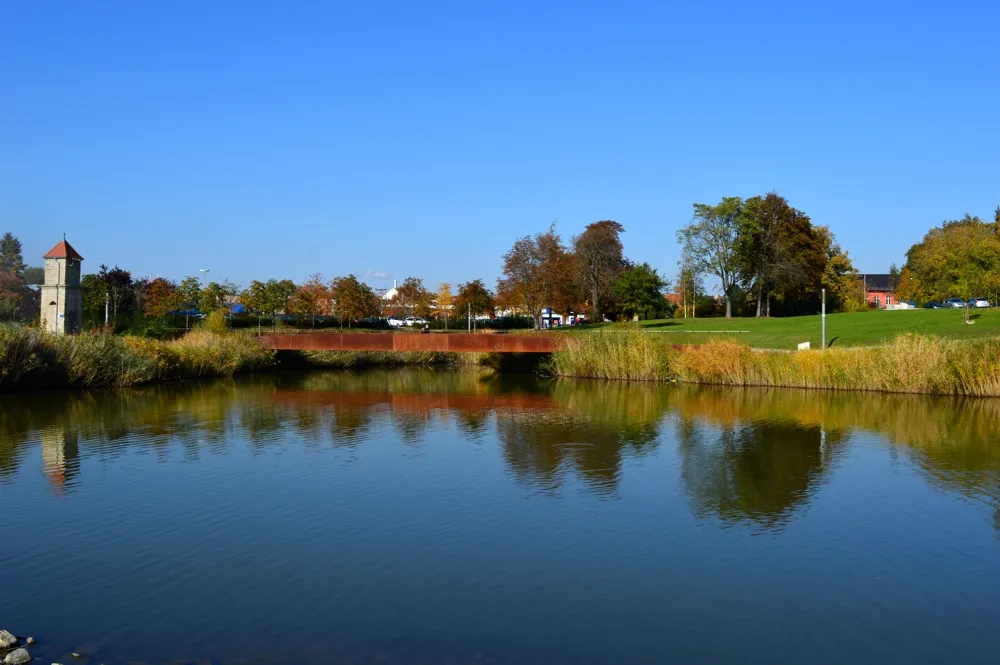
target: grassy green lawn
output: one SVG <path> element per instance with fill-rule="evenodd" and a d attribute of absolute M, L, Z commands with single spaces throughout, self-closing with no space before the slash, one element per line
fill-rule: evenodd
<path fill-rule="evenodd" d="M 970 339 L 1000 336 L 1000 308 L 969 310 L 975 322 L 972 326 L 964 323 L 964 311 L 960 309 L 881 311 L 831 314 L 827 316 L 827 343 L 837 346 L 877 345 L 905 333 L 936 336 L 949 339 Z M 650 333 L 663 338 L 665 342 L 676 344 L 696 344 L 719 338 L 737 339 L 757 348 L 795 349 L 799 342 L 810 341 L 813 348 L 819 348 L 821 337 L 821 316 L 811 316 L 763 319 L 749 318 L 735 318 L 728 320 L 721 318 L 675 319 L 644 321 L 640 324 Z M 561 329 L 572 334 L 582 334 L 588 331 L 614 331 L 615 324 Z"/>

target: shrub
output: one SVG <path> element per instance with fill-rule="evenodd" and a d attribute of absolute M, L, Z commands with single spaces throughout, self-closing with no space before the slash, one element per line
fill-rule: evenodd
<path fill-rule="evenodd" d="M 258 371 L 274 364 L 275 352 L 264 348 L 254 336 L 241 333 L 219 334 L 205 330 L 197 330 L 167 344 L 170 351 L 175 354 L 179 375 L 183 377 L 224 376 L 231 376 L 237 373 Z"/>
<path fill-rule="evenodd" d="M 227 331 L 229 327 L 229 320 L 226 310 L 218 309 L 208 313 L 202 321 L 201 329 L 206 331 L 218 333 Z"/>

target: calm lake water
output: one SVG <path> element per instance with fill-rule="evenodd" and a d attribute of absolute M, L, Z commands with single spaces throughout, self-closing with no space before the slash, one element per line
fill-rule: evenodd
<path fill-rule="evenodd" d="M 961 401 L 918 397 L 555 381 L 422 369 L 415 370 L 289 374 L 112 393 L 57 393 L 0 397 L 0 628 L 42 637 L 47 662 L 81 650 L 91 662 L 352 663 L 642 664 L 687 663 L 997 663 L 1000 658 L 1000 400 Z"/>

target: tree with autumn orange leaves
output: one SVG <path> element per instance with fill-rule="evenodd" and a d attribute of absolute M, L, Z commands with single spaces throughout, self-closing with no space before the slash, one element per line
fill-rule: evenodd
<path fill-rule="evenodd" d="M 175 283 L 169 280 L 159 277 L 150 281 L 146 282 L 142 290 L 143 310 L 147 318 L 164 318 L 171 312 L 181 309 L 183 299 L 180 291 Z"/>
<path fill-rule="evenodd" d="M 321 274 L 313 274 L 307 281 L 295 289 L 288 301 L 288 309 L 290 313 L 305 318 L 309 318 L 314 327 L 317 317 L 329 315 L 331 311 L 331 297 L 329 288 L 325 283 Z"/>
<path fill-rule="evenodd" d="M 542 308 L 549 307 L 562 311 L 568 311 L 579 307 L 581 300 L 575 276 L 577 266 L 573 256 L 563 244 L 553 223 L 546 232 L 518 239 L 504 257 L 503 276 L 497 281 L 497 300 L 502 309 L 528 311 L 534 320 L 536 329 L 541 328 Z"/>

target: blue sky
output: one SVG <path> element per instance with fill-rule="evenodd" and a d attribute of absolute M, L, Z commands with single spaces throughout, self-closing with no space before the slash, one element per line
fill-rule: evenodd
<path fill-rule="evenodd" d="M 932 226 L 967 212 L 989 218 L 1000 199 L 1000 3 L 990 2 L 459 2 L 181 2 L 38 2 L 8 0 L 0 3 L 0 227 L 21 237 L 28 262 L 36 262 L 64 233 L 86 258 L 85 269 L 114 263 L 138 273 L 181 278 L 202 269 L 244 284 L 253 278 L 379 273 L 422 276 L 429 285 L 499 276 L 502 254 L 519 236 L 543 230 L 552 220 L 567 239 L 593 220 L 614 219 L 625 225 L 626 254 L 674 276 L 679 255 L 674 232 L 690 219 L 691 203 L 777 191 L 818 223 L 829 225 L 863 272 L 883 272 Z"/>

